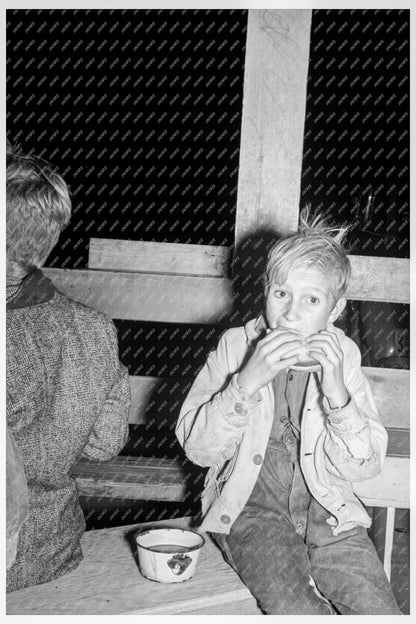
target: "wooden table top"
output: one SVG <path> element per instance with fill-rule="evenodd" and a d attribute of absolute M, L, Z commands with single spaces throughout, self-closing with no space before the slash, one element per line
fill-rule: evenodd
<path fill-rule="evenodd" d="M 81 541 L 84 558 L 77 569 L 54 581 L 8 593 L 6 614 L 183 614 L 261 614 L 252 595 L 229 565 L 225 562 L 219 549 L 207 534 L 203 534 L 206 540 L 199 557 L 194 577 L 181 583 L 160 583 L 144 579 L 139 570 L 134 535 L 144 523 L 86 532 Z M 150 526 L 174 526 L 185 528 L 190 525 L 190 517 L 146 524 Z"/>

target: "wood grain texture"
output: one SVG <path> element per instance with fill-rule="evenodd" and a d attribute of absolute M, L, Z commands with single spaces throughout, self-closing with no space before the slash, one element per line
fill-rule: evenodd
<path fill-rule="evenodd" d="M 116 272 L 92 270 L 60 269 L 46 268 L 44 272 L 54 283 L 59 290 L 78 301 L 107 314 L 110 318 L 160 322 L 215 324 L 228 316 L 231 312 L 233 302 L 231 281 L 224 278 L 197 277 Z"/>
<path fill-rule="evenodd" d="M 236 248 L 249 236 L 264 229 L 270 231 L 283 234 L 296 230 L 298 221 L 308 66 L 311 18 L 311 10 L 261 10 L 249 10 L 246 49 L 237 205 L 235 236 Z"/>
<path fill-rule="evenodd" d="M 134 535 L 139 528 L 162 525 L 186 528 L 192 524 L 190 517 L 160 522 L 112 528 L 86 532 L 81 541 L 84 558 L 77 569 L 52 582 L 20 590 L 7 595 L 7 614 L 54 614 L 93 615 L 108 614 L 179 614 L 194 613 L 229 614 L 261 614 L 253 597 L 234 571 L 224 560 L 220 551 L 208 535 L 203 534 L 206 540 L 199 557 L 194 577 L 183 583 L 167 584 L 150 581 L 141 576 L 138 566 Z"/>
<path fill-rule="evenodd" d="M 138 272 L 215 277 L 228 277 L 231 249 L 223 246 L 165 243 L 111 239 L 91 238 L 89 246 L 89 255 L 88 268 L 97 269 Z"/>
<path fill-rule="evenodd" d="M 107 271 L 43 268 L 45 275 L 51 279 L 59 290 L 78 301 L 107 314 L 112 318 L 160 322 L 214 324 L 225 320 L 233 311 L 233 282 L 227 278 L 198 277 Z M 409 261 L 396 259 L 394 265 L 389 258 L 375 259 L 377 258 L 356 257 L 361 259 L 352 261 L 357 275 L 353 272 L 352 285 L 347 294 L 348 298 L 370 301 L 389 301 L 403 303 L 409 303 Z M 394 285 L 393 275 L 395 271 L 400 287 Z"/>
<path fill-rule="evenodd" d="M 368 301 L 374 301 L 404 303 L 410 303 L 410 260 L 403 258 L 391 258 L 353 255 L 349 255 L 352 269 L 352 277 L 346 294 L 347 298 Z"/>
<path fill-rule="evenodd" d="M 383 425 L 387 427 L 408 429 L 410 413 L 410 374 L 408 370 L 368 367 L 363 367 L 363 371 L 370 383 Z M 170 411 L 171 404 L 167 404 L 165 410 L 160 410 L 162 392 L 164 402 L 166 397 L 171 397 L 176 392 L 185 399 L 185 395 L 192 380 L 188 378 L 181 379 L 137 376 L 130 376 L 130 384 L 132 396 L 129 417 L 130 424 L 146 424 L 152 416 L 156 415 L 161 421 L 164 417 L 171 424 L 179 414 L 179 409 Z"/>
<path fill-rule="evenodd" d="M 137 500 L 172 501 L 183 501 L 195 491 L 199 493 L 203 485 L 203 469 L 194 468 L 188 461 L 183 466 L 180 460 L 150 457 L 117 456 L 108 462 L 101 463 L 84 460 L 77 462 L 72 471 L 72 475 L 76 478 L 78 493 L 82 496 L 93 496 L 105 498 L 125 498 Z"/>
<path fill-rule="evenodd" d="M 178 459 L 169 459 L 130 457 L 119 456 L 109 462 L 99 464 L 92 462 L 78 462 L 73 470 L 80 496 L 98 496 L 106 498 L 128 498 L 142 500 L 160 500 L 183 501 L 190 497 L 198 496 L 203 486 L 204 472 L 197 467 L 191 468 L 190 463 L 185 468 Z M 365 482 L 354 484 L 355 491 L 369 506 L 390 506 L 408 508 L 410 499 L 409 472 L 410 461 L 408 457 L 390 456 L 386 458 L 382 474 Z"/>
<path fill-rule="evenodd" d="M 383 507 L 410 508 L 410 459 L 405 457 L 386 457 L 382 473 L 376 477 L 360 483 L 354 483 L 354 490 L 358 497 L 368 506 Z"/>
<path fill-rule="evenodd" d="M 369 381 L 380 416 L 382 422 L 385 427 L 409 429 L 410 425 L 410 371 L 406 370 L 386 368 L 363 367 L 363 371 Z"/>

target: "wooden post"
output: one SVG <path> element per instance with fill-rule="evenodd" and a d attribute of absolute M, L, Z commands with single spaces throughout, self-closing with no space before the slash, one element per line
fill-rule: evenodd
<path fill-rule="evenodd" d="M 298 220 L 302 160 L 311 18 L 312 10 L 263 10 L 249 10 L 245 66 L 237 208 L 235 234 L 235 249 L 252 234 L 265 231 L 283 234 L 296 231 Z"/>

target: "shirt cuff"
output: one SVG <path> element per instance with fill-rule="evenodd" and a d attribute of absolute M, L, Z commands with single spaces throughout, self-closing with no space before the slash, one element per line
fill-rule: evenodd
<path fill-rule="evenodd" d="M 237 380 L 239 373 L 235 373 L 231 379 L 231 386 L 234 392 L 235 397 L 247 406 L 255 406 L 262 402 L 262 397 L 260 391 L 257 391 L 252 397 L 248 397 L 240 386 Z"/>
<path fill-rule="evenodd" d="M 365 423 L 357 408 L 353 398 L 352 397 L 345 407 L 332 409 L 330 406 L 326 396 L 323 400 L 324 409 L 328 417 L 328 421 L 330 425 L 338 435 L 343 435 L 354 434 L 361 430 L 365 427 Z"/>

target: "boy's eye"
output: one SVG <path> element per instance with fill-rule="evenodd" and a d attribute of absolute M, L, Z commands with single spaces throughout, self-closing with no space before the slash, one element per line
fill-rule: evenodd
<path fill-rule="evenodd" d="M 274 296 L 278 298 L 282 298 L 286 296 L 286 291 L 282 290 L 277 290 L 274 292 Z"/>
<path fill-rule="evenodd" d="M 319 303 L 319 299 L 317 297 L 311 296 L 310 298 L 309 296 L 309 301 L 313 304 L 317 304 Z"/>

